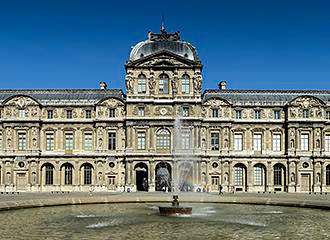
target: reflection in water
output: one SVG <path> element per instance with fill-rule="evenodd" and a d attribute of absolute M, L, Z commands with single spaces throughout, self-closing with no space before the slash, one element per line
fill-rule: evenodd
<path fill-rule="evenodd" d="M 189 204 L 193 209 L 193 215 L 184 217 L 159 217 L 157 204 L 110 204 L 108 205 L 92 205 L 53 207 L 8 211 L 0 212 L 0 233 L 1 239 L 153 239 L 232 239 L 330 239 L 330 212 L 326 211 L 309 209 L 268 206 L 210 204 Z"/>

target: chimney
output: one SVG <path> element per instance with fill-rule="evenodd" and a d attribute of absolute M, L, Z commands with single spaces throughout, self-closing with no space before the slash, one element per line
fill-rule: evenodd
<path fill-rule="evenodd" d="M 219 89 L 222 90 L 226 90 L 226 84 L 227 84 L 226 80 L 221 80 L 219 83 Z"/>
<path fill-rule="evenodd" d="M 101 82 L 99 83 L 100 89 L 105 90 L 107 89 L 107 85 L 106 82 Z"/>

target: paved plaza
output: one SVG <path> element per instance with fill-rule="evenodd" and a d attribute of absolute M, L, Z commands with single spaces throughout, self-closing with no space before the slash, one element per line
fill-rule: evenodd
<path fill-rule="evenodd" d="M 0 193 L 0 210 L 5 210 L 26 208 L 52 206 L 83 204 L 127 203 L 156 202 L 172 202 L 173 193 L 156 192 L 152 193 L 145 192 L 129 193 L 114 193 L 94 192 L 90 193 L 82 192 L 54 192 L 50 193 Z M 215 193 L 178 193 L 180 202 L 183 203 L 218 203 L 241 204 L 275 205 L 282 206 L 305 207 L 330 210 L 330 193 L 316 194 L 288 193 L 247 193 L 225 194 L 219 195 Z"/>

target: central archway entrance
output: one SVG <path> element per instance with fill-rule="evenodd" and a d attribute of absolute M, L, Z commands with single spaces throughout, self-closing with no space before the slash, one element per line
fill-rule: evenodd
<path fill-rule="evenodd" d="M 135 166 L 136 180 L 136 190 L 139 191 L 148 191 L 149 187 L 148 180 L 148 166 L 144 163 L 139 163 Z"/>
<path fill-rule="evenodd" d="M 170 164 L 166 162 L 161 162 L 156 165 L 155 172 L 156 180 L 155 191 L 166 191 L 171 190 L 172 173 L 172 169 Z"/>

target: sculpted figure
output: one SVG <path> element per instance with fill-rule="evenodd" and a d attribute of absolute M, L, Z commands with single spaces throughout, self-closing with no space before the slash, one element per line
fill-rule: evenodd
<path fill-rule="evenodd" d="M 155 92 L 156 82 L 153 76 L 151 76 L 148 80 L 148 84 L 150 93 L 154 94 L 153 93 Z"/>

